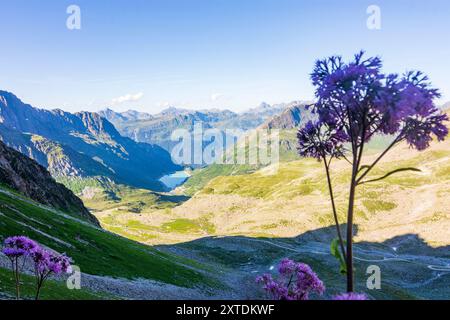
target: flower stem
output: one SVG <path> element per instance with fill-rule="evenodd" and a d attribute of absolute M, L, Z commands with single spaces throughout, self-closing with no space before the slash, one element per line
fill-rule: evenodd
<path fill-rule="evenodd" d="M 18 266 L 18 260 L 17 258 L 14 264 L 14 267 L 13 267 L 15 271 L 14 270 L 15 275 L 16 289 L 16 300 L 19 300 L 20 298 L 20 282 Z"/>
<path fill-rule="evenodd" d="M 324 166 L 325 166 L 328 185 L 329 193 L 331 201 L 333 213 L 334 218 L 340 246 L 344 259 L 346 258 L 346 252 L 344 246 L 344 242 L 343 240 L 339 222 L 337 214 L 336 205 L 335 206 L 334 195 L 331 180 L 329 169 L 329 166 L 327 162 L 325 157 L 323 158 L 324 162 Z"/>

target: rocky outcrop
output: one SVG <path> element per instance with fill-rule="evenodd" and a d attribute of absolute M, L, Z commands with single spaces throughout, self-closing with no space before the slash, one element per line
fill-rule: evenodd
<path fill-rule="evenodd" d="M 309 121 L 313 119 L 312 113 L 307 109 L 305 104 L 300 103 L 291 105 L 287 108 L 279 115 L 274 116 L 274 117 L 265 123 L 262 127 L 272 129 L 294 129 L 300 127 L 305 124 Z"/>
<path fill-rule="evenodd" d="M 42 204 L 50 206 L 65 212 L 77 214 L 82 218 L 98 226 L 100 225 L 97 220 L 84 206 L 81 200 L 74 195 L 71 191 L 61 184 L 57 183 L 46 169 L 35 161 L 29 158 L 0 142 L 0 183 Z"/>

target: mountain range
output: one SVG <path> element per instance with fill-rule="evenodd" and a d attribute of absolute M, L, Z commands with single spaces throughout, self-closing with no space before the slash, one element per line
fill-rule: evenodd
<path fill-rule="evenodd" d="M 296 101 L 294 102 L 271 105 L 264 103 L 255 108 L 239 113 L 228 110 L 211 109 L 197 110 L 191 110 L 173 107 L 168 108 L 157 114 L 152 115 L 131 110 L 119 113 L 108 108 L 98 113 L 114 124 L 120 133 L 139 142 L 144 142 L 158 145 L 170 151 L 177 142 L 171 141 L 171 134 L 175 129 L 182 128 L 192 131 L 196 122 L 201 122 L 204 129 L 216 128 L 224 130 L 227 129 L 237 129 L 245 131 L 254 129 L 269 121 L 275 116 L 279 115 L 286 110 L 296 110 L 294 113 L 284 115 L 284 121 L 288 121 L 291 125 L 291 127 L 300 122 L 300 114 L 305 111 L 303 102 Z M 294 117 L 288 120 L 288 116 Z"/>
<path fill-rule="evenodd" d="M 169 153 L 165 150 L 158 146 L 145 143 L 139 143 L 121 135 L 110 122 L 96 113 L 86 112 L 69 113 L 58 109 L 50 111 L 36 108 L 24 103 L 12 93 L 0 91 L 0 136 L 4 143 L 30 157 L 48 169 L 54 177 L 74 178 L 105 177 L 119 183 L 123 183 L 131 186 L 161 190 L 165 187 L 157 180 L 162 176 L 180 168 L 171 161 Z"/>

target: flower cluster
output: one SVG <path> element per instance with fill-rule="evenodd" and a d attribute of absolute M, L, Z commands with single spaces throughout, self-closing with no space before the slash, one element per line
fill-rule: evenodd
<path fill-rule="evenodd" d="M 30 259 L 33 263 L 36 277 L 37 289 L 36 299 L 38 299 L 40 290 L 46 279 L 52 274 L 60 274 L 64 272 L 69 273 L 71 272 L 71 259 L 64 254 L 61 255 L 45 249 L 36 242 L 24 236 L 15 236 L 5 239 L 2 251 L 12 262 L 12 270 L 14 275 L 16 286 L 16 298 L 19 299 L 20 295 L 20 273 L 26 259 Z"/>
<path fill-rule="evenodd" d="M 439 111 L 434 105 L 434 99 L 439 98 L 440 94 L 438 90 L 431 87 L 427 77 L 420 72 L 408 72 L 402 76 L 395 74 L 385 74 L 381 72 L 382 64 L 381 59 L 377 57 L 364 59 L 364 53 L 360 52 L 351 63 L 344 63 L 341 57 L 331 57 L 317 62 L 311 78 L 316 88 L 317 101 L 313 108 L 321 123 L 330 123 L 345 131 L 348 142 L 359 143 L 366 142 L 376 134 L 397 134 L 400 140 L 405 140 L 414 148 L 421 150 L 427 148 L 434 134 L 441 141 L 447 136 L 448 130 L 443 123 L 449 120 L 447 116 Z"/>
<path fill-rule="evenodd" d="M 7 238 L 4 242 L 4 247 L 2 251 L 8 258 L 13 259 L 17 259 L 17 258 L 29 256 L 39 248 L 39 245 L 34 241 L 24 236 L 15 236 Z"/>
<path fill-rule="evenodd" d="M 403 130 L 403 135 L 407 142 L 410 146 L 414 146 L 418 150 L 423 150 L 429 147 L 430 143 L 432 140 L 432 133 L 438 138 L 438 141 L 443 141 L 448 134 L 448 130 L 443 122 L 448 120 L 447 114 L 441 114 L 439 115 L 434 115 L 426 117 L 425 119 L 421 118 L 414 118 L 412 117 L 405 120 L 405 126 Z"/>
<path fill-rule="evenodd" d="M 298 263 L 286 258 L 281 261 L 278 268 L 279 278 L 275 280 L 270 274 L 265 274 L 257 278 L 257 282 L 263 284 L 263 289 L 275 300 L 308 300 L 310 293 L 316 293 L 322 295 L 325 290 L 324 284 L 308 265 L 302 263 Z"/>
<path fill-rule="evenodd" d="M 357 293 L 349 292 L 351 293 L 343 293 L 333 297 L 333 300 L 368 300 L 368 298 L 365 294 Z"/>
<path fill-rule="evenodd" d="M 298 131 L 297 136 L 299 145 L 298 146 L 298 151 L 301 156 L 315 158 L 319 160 L 329 156 L 339 158 L 344 155 L 344 148 L 343 144 L 347 139 L 346 133 L 335 126 L 325 123 L 309 121 L 305 126 Z"/>
<path fill-rule="evenodd" d="M 7 238 L 4 242 L 4 247 L 1 252 L 9 258 L 13 259 L 30 257 L 34 264 L 36 270 L 40 271 L 51 272 L 55 274 L 60 274 L 63 272 L 70 272 L 70 266 L 71 260 L 66 256 L 57 254 L 43 248 L 36 242 L 24 236 L 15 236 Z"/>
<path fill-rule="evenodd" d="M 41 248 L 36 249 L 31 255 L 32 260 L 33 260 L 36 272 L 40 274 L 45 274 L 49 273 L 60 274 L 64 272 L 69 274 L 71 270 L 71 260 L 64 254 L 60 255 Z"/>

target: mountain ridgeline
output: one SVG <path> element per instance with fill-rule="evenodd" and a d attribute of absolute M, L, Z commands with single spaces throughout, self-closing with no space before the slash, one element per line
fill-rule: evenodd
<path fill-rule="evenodd" d="M 4 143 L 0 142 L 0 184 L 20 193 L 42 204 L 50 206 L 68 213 L 72 213 L 98 226 L 99 226 L 98 220 L 85 208 L 81 200 L 74 195 L 71 191 L 61 184 L 57 183 L 46 169 L 35 161 L 25 156 L 19 152 L 11 148 L 7 147 Z"/>
<path fill-rule="evenodd" d="M 171 161 L 170 154 L 161 147 L 144 143 L 138 143 L 129 138 L 122 136 L 110 122 L 96 113 L 88 112 L 69 113 L 58 109 L 49 111 L 35 108 L 28 104 L 24 103 L 12 93 L 0 91 L 0 136 L 4 143 L 30 157 L 48 169 L 55 178 L 78 178 L 105 177 L 115 182 L 126 184 L 131 186 L 156 190 L 164 190 L 163 186 L 158 179 L 162 176 L 180 168 Z"/>
<path fill-rule="evenodd" d="M 268 128 L 287 129 L 291 129 L 296 127 L 308 119 L 310 119 L 310 112 L 305 108 L 305 104 L 301 102 L 296 101 L 288 104 L 284 103 L 280 104 L 271 105 L 263 103 L 257 107 L 241 113 L 236 113 L 229 110 L 208 109 L 200 110 L 191 110 L 171 107 L 158 114 L 152 115 L 131 110 L 125 112 L 119 113 L 109 109 L 104 110 L 98 113 L 112 122 L 122 135 L 129 137 L 140 142 L 145 142 L 158 145 L 170 151 L 177 142 L 171 141 L 171 135 L 174 130 L 181 128 L 193 131 L 195 123 L 201 122 L 204 129 L 216 128 L 221 130 L 232 129 L 239 129 L 245 131 L 255 129 L 265 124 Z"/>
<path fill-rule="evenodd" d="M 275 116 L 262 125 L 262 128 L 274 129 L 287 130 L 293 129 L 304 126 L 307 122 L 314 119 L 313 114 L 308 110 L 304 104 L 292 104 L 285 109 L 281 114 Z"/>

